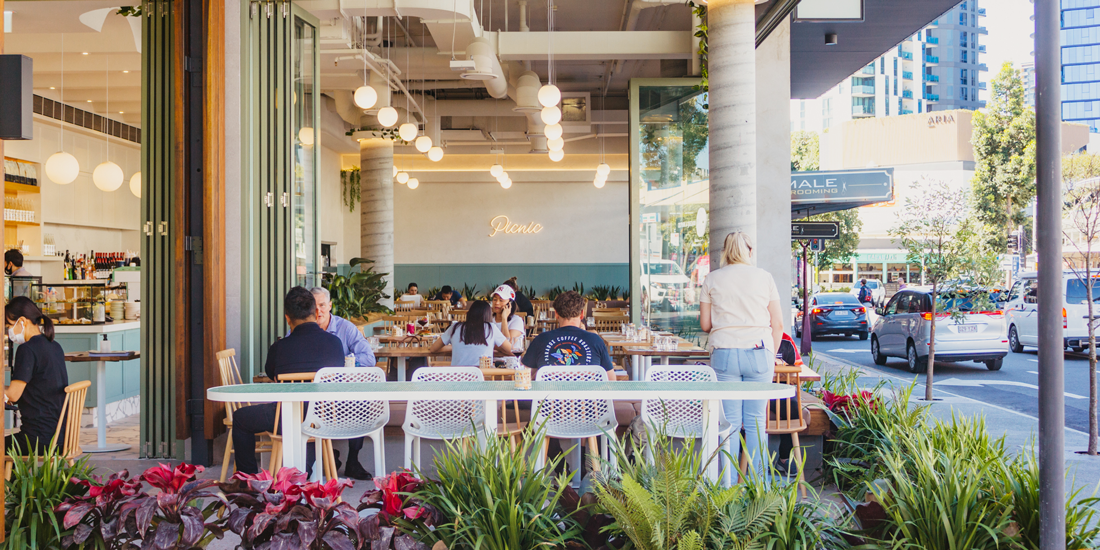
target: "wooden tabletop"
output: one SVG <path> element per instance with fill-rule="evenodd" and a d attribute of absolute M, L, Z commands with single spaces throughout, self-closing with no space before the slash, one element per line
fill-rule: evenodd
<path fill-rule="evenodd" d="M 383 358 L 396 357 L 428 357 L 451 356 L 450 350 L 442 350 L 435 352 L 430 351 L 430 348 L 426 346 L 407 346 L 405 347 L 383 347 L 374 351 L 375 357 Z"/>
<path fill-rule="evenodd" d="M 111 352 L 113 355 L 102 357 L 95 357 L 88 355 L 93 352 L 86 351 L 84 352 L 78 352 L 66 353 L 64 357 L 66 362 L 117 362 L 130 360 L 140 358 L 140 351 L 123 351 Z"/>

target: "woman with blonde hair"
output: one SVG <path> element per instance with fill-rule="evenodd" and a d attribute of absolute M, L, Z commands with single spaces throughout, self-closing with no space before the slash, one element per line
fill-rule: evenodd
<path fill-rule="evenodd" d="M 711 364 L 720 381 L 770 382 L 773 377 L 776 352 L 783 335 L 783 325 L 777 286 L 770 273 L 752 265 L 753 247 L 751 238 L 742 231 L 727 234 L 721 257 L 721 268 L 710 272 L 705 278 L 700 295 L 700 322 L 702 331 L 710 334 L 708 346 L 711 351 Z M 731 455 L 737 458 L 740 441 L 736 434 L 744 427 L 746 447 L 751 469 L 763 474 L 767 449 L 764 430 L 767 400 L 725 400 L 723 406 L 726 418 L 732 426 Z M 732 478 L 732 468 L 723 473 L 723 482 L 728 486 Z"/>

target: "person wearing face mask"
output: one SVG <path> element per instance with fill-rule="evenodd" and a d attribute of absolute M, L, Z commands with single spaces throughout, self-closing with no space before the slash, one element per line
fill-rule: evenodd
<path fill-rule="evenodd" d="M 5 252 L 5 273 L 11 277 L 29 277 L 33 275 L 23 267 L 24 259 L 23 254 L 17 249 L 11 249 Z"/>
<path fill-rule="evenodd" d="M 12 299 L 5 307 L 5 323 L 8 337 L 15 348 L 14 367 L 11 374 L 11 384 L 5 388 L 5 399 L 18 406 L 21 420 L 20 433 L 5 438 L 5 447 L 11 449 L 13 440 L 18 442 L 20 455 L 28 455 L 36 448 L 39 455 L 47 449 L 58 425 L 65 399 L 65 387 L 69 384 L 63 349 L 54 339 L 54 329 L 52 320 L 44 315 L 28 297 L 19 296 Z"/>

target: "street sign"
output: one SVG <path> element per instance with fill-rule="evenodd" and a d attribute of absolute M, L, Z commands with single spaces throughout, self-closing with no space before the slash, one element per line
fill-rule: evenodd
<path fill-rule="evenodd" d="M 803 203 L 855 203 L 857 206 L 893 200 L 893 167 L 883 169 L 864 169 L 818 172 L 791 172 L 791 187 L 792 203 L 796 205 Z"/>
<path fill-rule="evenodd" d="M 837 239 L 839 236 L 839 222 L 796 222 L 791 224 L 791 231 L 792 239 L 798 240 L 813 239 Z"/>

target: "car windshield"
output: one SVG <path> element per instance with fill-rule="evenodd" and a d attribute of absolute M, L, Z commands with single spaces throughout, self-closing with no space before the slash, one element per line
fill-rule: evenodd
<path fill-rule="evenodd" d="M 1066 300 L 1068 304 L 1087 304 L 1087 290 L 1084 282 L 1078 279 L 1070 279 L 1067 285 Z M 1100 301 L 1100 279 L 1093 279 L 1092 284 L 1092 293 L 1094 301 Z"/>
<path fill-rule="evenodd" d="M 875 289 L 879 288 L 879 282 L 876 280 L 871 280 L 866 283 L 867 288 Z"/>
<path fill-rule="evenodd" d="M 996 298 L 987 291 L 981 290 L 972 290 L 968 291 L 951 292 L 941 294 L 936 307 L 940 312 L 955 311 L 965 312 L 980 311 L 995 306 L 991 301 Z"/>
<path fill-rule="evenodd" d="M 645 274 L 650 275 L 682 275 L 683 273 L 678 264 L 670 262 L 666 263 L 651 263 L 643 264 L 645 267 Z"/>
<path fill-rule="evenodd" d="M 832 305 L 838 303 L 844 304 L 861 305 L 856 297 L 849 294 L 839 293 L 830 293 L 828 294 L 822 294 L 817 296 L 816 299 L 817 304 L 824 305 Z"/>

